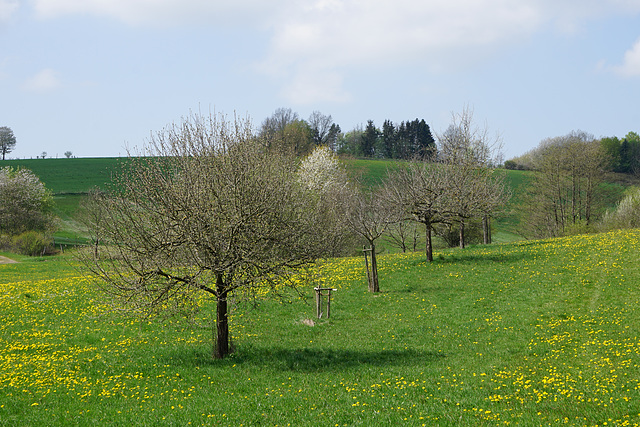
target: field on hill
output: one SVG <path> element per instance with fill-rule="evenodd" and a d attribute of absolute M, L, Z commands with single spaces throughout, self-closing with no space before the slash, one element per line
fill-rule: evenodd
<path fill-rule="evenodd" d="M 429 264 L 422 253 L 380 256 L 381 294 L 367 293 L 362 258 L 333 259 L 318 267 L 323 284 L 336 288 L 330 316 L 309 327 L 304 320 L 314 318 L 313 282 L 302 287 L 304 298 L 266 299 L 256 307 L 234 304 L 231 328 L 237 352 L 220 362 L 211 358 L 211 302 L 202 300 L 202 312 L 191 323 L 178 319 L 128 319 L 108 310 L 90 277 L 78 270 L 71 254 L 43 259 L 20 258 L 21 263 L 0 265 L 0 421 L 0 425 L 296 425 L 563 425 L 640 425 L 640 267 L 637 262 L 640 247 L 640 230 L 548 240 L 495 245 L 437 252 L 435 263 Z"/>
<path fill-rule="evenodd" d="M 43 159 L 9 160 L 2 162 L 0 166 L 20 167 L 32 170 L 54 194 L 57 215 L 61 220 L 59 229 L 55 234 L 56 244 L 70 244 L 83 241 L 84 231 L 76 220 L 79 205 L 91 189 L 103 187 L 110 182 L 112 174 L 118 172 L 126 158 L 67 158 L 63 159 Z M 361 180 L 364 185 L 375 186 L 383 180 L 389 170 L 397 168 L 399 163 L 393 161 L 346 159 L 345 164 L 351 174 Z M 518 234 L 518 212 L 513 208 L 519 199 L 515 197 L 504 213 L 495 223 L 494 242 L 507 242 L 522 239 Z M 516 196 L 524 191 L 531 173 L 519 171 L 506 171 L 507 182 Z"/>

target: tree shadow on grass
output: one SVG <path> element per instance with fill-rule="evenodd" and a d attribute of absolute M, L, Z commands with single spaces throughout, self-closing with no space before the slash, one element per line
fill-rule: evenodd
<path fill-rule="evenodd" d="M 464 263 L 483 264 L 506 263 L 516 262 L 533 257 L 533 255 L 516 251 L 508 253 L 495 252 L 493 253 L 479 253 L 475 251 L 470 251 L 461 250 L 445 255 L 439 255 L 434 258 L 434 264 L 455 264 Z"/>
<path fill-rule="evenodd" d="M 412 365 L 424 365 L 446 358 L 446 354 L 438 351 L 420 351 L 411 349 L 399 350 L 382 350 L 378 351 L 366 350 L 328 349 L 305 348 L 299 349 L 287 349 L 274 347 L 266 348 L 247 347 L 241 349 L 224 360 L 216 360 L 212 358 L 211 354 L 203 351 L 182 352 L 178 354 L 167 355 L 166 362 L 187 367 L 214 365 L 224 366 L 238 364 L 282 371 L 316 372 L 339 371 L 360 368 L 364 365 L 374 367 Z"/>

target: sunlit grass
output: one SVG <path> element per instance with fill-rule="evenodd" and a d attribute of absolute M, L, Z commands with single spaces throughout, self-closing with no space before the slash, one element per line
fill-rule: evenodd
<path fill-rule="evenodd" d="M 319 266 L 322 280 L 303 284 L 304 298 L 287 297 L 285 302 L 267 299 L 256 307 L 235 303 L 231 323 L 235 354 L 218 362 L 211 359 L 211 304 L 203 298 L 203 312 L 191 322 L 177 319 L 134 320 L 109 311 L 90 279 L 76 269 L 72 258 L 22 259 L 22 264 L 0 265 L 0 424 L 5 425 L 283 425 L 588 425 L 640 425 L 640 268 L 636 262 L 640 249 L 639 230 L 437 252 L 433 265 L 420 253 L 380 256 L 381 294 L 367 293 L 362 258 L 335 259 Z M 319 319 L 312 328 L 301 321 L 314 317 L 313 286 L 335 287 L 330 319 Z"/>

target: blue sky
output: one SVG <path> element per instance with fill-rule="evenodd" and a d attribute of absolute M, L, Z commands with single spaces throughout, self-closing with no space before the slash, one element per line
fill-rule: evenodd
<path fill-rule="evenodd" d="M 424 118 L 436 134 L 445 130 L 454 114 L 470 106 L 476 123 L 501 136 L 506 159 L 525 153 L 545 138 L 563 135 L 579 129 L 598 136 L 623 136 L 630 131 L 640 131 L 640 0 L 270 0 L 0 0 L 0 126 L 12 127 L 18 143 L 10 158 L 31 158 L 47 152 L 50 157 L 63 157 L 66 150 L 79 157 L 118 156 L 144 143 L 151 133 L 196 111 L 249 115 L 256 126 L 280 107 L 290 108 L 306 119 L 315 110 L 331 116 L 345 132 L 372 119 L 380 127 L 386 118 L 396 122 Z"/>

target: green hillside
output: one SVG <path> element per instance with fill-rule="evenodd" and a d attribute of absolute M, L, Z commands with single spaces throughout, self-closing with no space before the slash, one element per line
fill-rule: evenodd
<path fill-rule="evenodd" d="M 85 193 L 96 187 L 102 186 L 111 179 L 111 174 L 117 170 L 125 158 L 66 158 L 64 159 L 9 160 L 0 163 L 0 167 L 26 168 L 34 172 L 54 194 L 70 194 Z"/>

